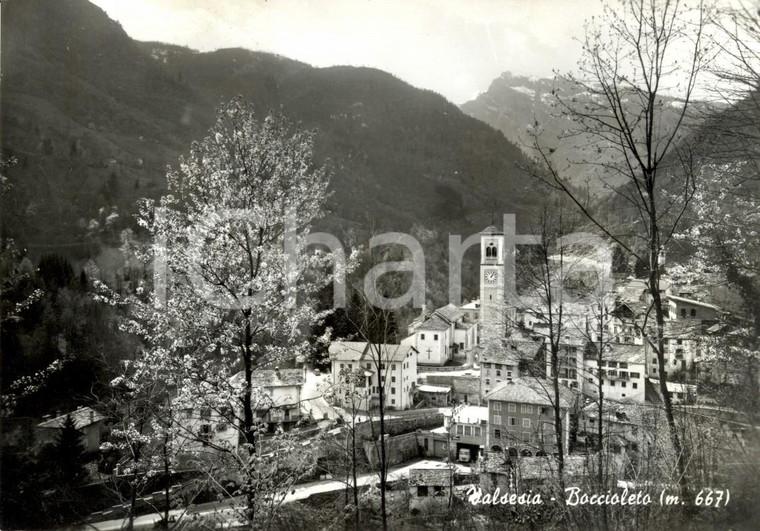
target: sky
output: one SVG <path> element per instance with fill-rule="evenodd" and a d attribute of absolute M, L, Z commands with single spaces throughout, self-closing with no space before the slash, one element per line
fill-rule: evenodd
<path fill-rule="evenodd" d="M 119 23 L 132 38 L 145 41 L 159 41 L 187 46 L 201 51 L 238 47 L 275 53 L 316 66 L 348 65 L 374 67 L 391 73 L 414 86 L 436 91 L 458 105 L 488 90 L 491 81 L 506 71 L 525 76 L 551 77 L 554 68 L 564 72 L 574 69 L 582 49 L 574 39 L 582 37 L 584 20 L 601 13 L 602 5 L 599 0 L 267 0 L 91 0 Z"/>

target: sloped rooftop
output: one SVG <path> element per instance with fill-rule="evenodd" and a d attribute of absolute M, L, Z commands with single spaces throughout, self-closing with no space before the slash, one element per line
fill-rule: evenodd
<path fill-rule="evenodd" d="M 105 417 L 90 407 L 81 407 L 76 410 L 67 414 L 61 415 L 38 424 L 40 428 L 58 429 L 62 428 L 67 416 L 70 415 L 77 430 L 96 423 L 105 419 Z"/>
<path fill-rule="evenodd" d="M 451 391 L 451 386 L 439 386 L 423 384 L 417 387 L 419 392 L 432 393 L 447 393 Z"/>
<path fill-rule="evenodd" d="M 300 386 L 305 383 L 305 378 L 303 369 L 259 369 L 252 372 L 252 384 L 256 387 L 265 388 Z M 244 372 L 242 371 L 231 377 L 230 382 L 234 385 L 241 385 L 244 381 Z"/>
<path fill-rule="evenodd" d="M 453 323 L 461 318 L 462 314 L 459 308 L 455 305 L 451 303 L 447 305 L 437 309 L 434 313 Z"/>
<path fill-rule="evenodd" d="M 542 347 L 542 345 L 529 339 L 525 340 L 521 339 L 504 339 L 502 340 L 490 341 L 482 346 L 479 357 L 480 364 L 487 363 L 498 363 L 516 365 L 523 360 L 533 360 Z"/>
<path fill-rule="evenodd" d="M 359 361 L 365 359 L 371 360 L 376 358 L 379 349 L 381 357 L 381 361 L 399 361 L 404 359 L 409 351 L 414 349 L 409 338 L 398 344 L 377 344 L 365 342 L 350 342 L 336 341 L 331 343 L 328 350 L 331 359 L 341 361 Z"/>
<path fill-rule="evenodd" d="M 497 401 L 530 404 L 552 407 L 554 394 L 551 380 L 535 378 L 517 378 L 500 384 L 483 398 L 487 401 Z M 567 387 L 559 386 L 560 402 L 560 407 L 568 408 L 575 402 L 577 395 Z"/>
<path fill-rule="evenodd" d="M 335 341 L 328 346 L 328 353 L 331 359 L 350 361 L 357 361 L 362 357 L 367 347 L 367 342 Z"/>
<path fill-rule="evenodd" d="M 419 326 L 418 330 L 425 331 L 444 331 L 450 328 L 451 323 L 447 321 L 439 315 L 435 313 L 425 321 Z"/>
<path fill-rule="evenodd" d="M 451 481 L 451 471 L 447 468 L 413 468 L 409 470 L 409 486 L 448 486 Z"/>

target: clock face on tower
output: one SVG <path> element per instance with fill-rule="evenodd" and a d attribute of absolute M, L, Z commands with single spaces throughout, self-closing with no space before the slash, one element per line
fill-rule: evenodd
<path fill-rule="evenodd" d="M 495 270 L 487 270 L 484 274 L 484 279 L 485 283 L 490 284 L 494 284 L 497 282 L 498 278 L 498 272 Z"/>

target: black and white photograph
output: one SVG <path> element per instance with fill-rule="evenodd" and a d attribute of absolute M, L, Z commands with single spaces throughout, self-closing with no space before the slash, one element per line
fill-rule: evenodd
<path fill-rule="evenodd" d="M 558 530 L 756 530 L 760 524 L 760 1 L 750 0 L 3 0 L 0 5 L 0 530 Z"/>

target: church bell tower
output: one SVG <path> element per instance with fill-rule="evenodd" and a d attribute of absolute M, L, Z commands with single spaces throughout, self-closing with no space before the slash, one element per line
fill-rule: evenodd
<path fill-rule="evenodd" d="M 492 225 L 480 232 L 481 241 L 480 290 L 480 309 L 481 337 L 485 340 L 503 337 L 503 331 L 505 327 L 504 318 L 504 233 Z"/>

